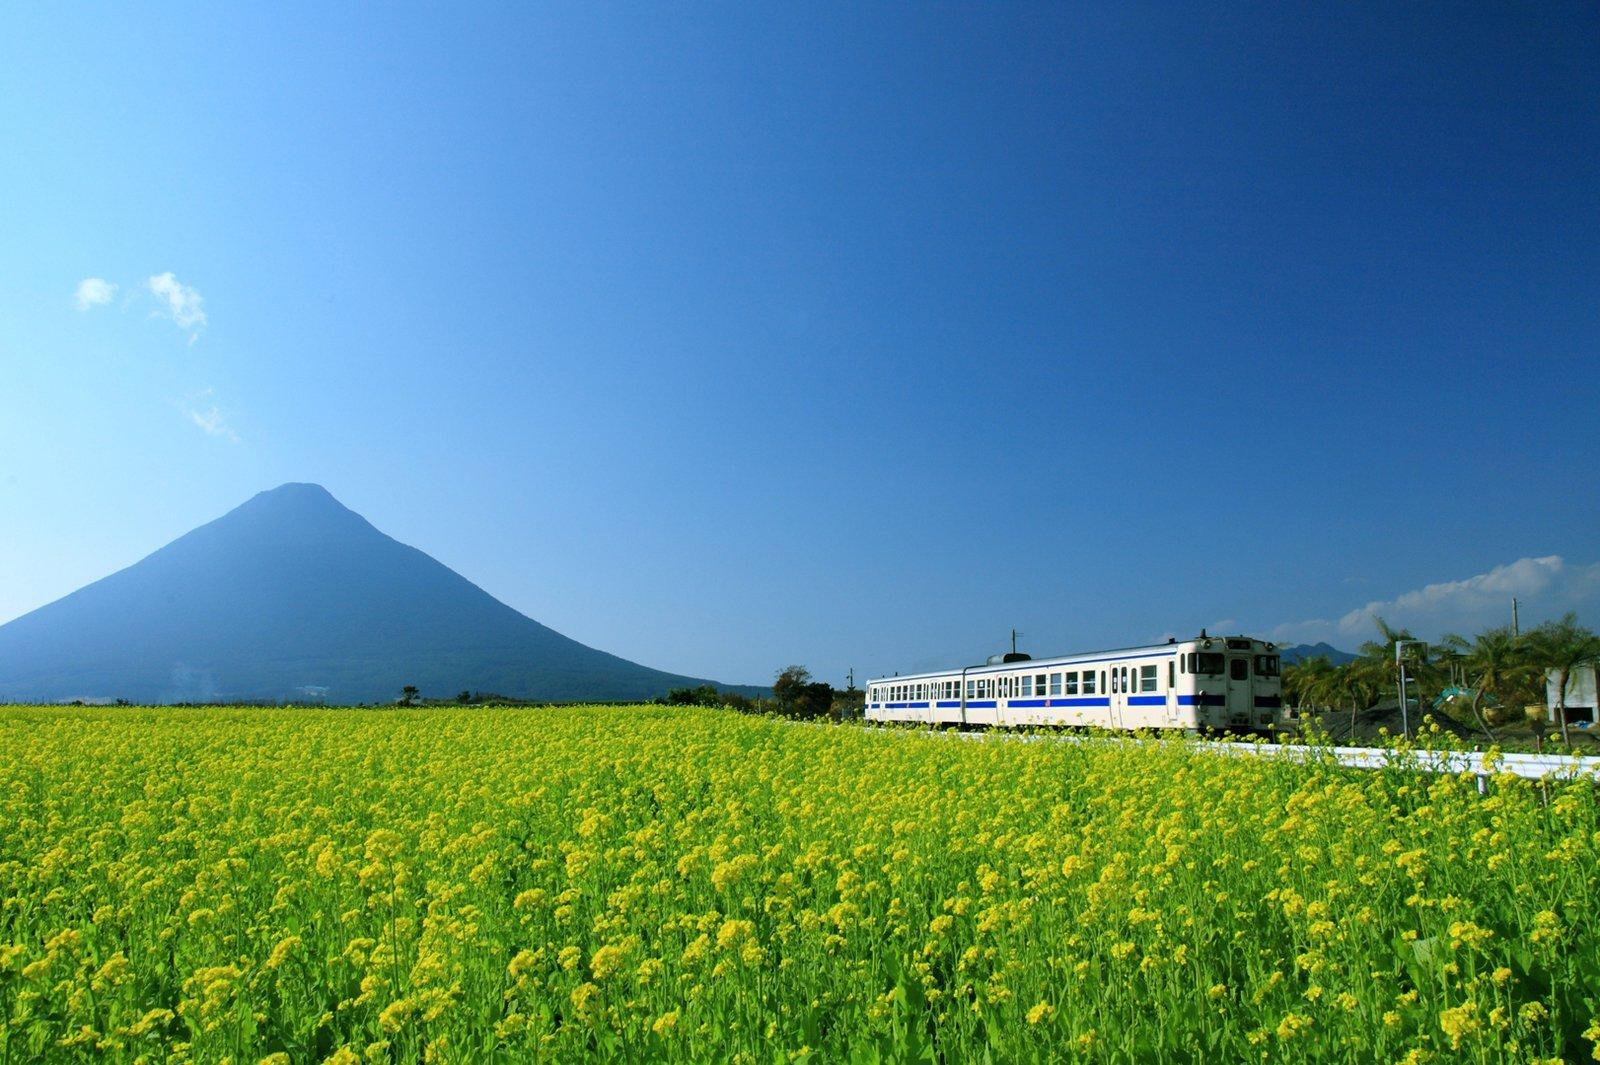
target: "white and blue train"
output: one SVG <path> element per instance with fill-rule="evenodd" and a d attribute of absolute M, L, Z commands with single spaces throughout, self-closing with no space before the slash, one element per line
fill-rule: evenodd
<path fill-rule="evenodd" d="M 1280 725 L 1282 712 L 1281 665 L 1275 644 L 1243 636 L 1209 636 L 1203 631 L 1195 639 L 1037 660 L 1019 652 L 994 656 L 984 665 L 914 675 L 883 677 L 867 683 L 865 716 L 868 721 L 918 723 L 967 727 L 1090 726 L 1111 729 L 1162 729 L 1267 732 Z"/>

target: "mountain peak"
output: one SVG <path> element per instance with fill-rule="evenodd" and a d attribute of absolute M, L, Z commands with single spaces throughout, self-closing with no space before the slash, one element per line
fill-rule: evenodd
<path fill-rule="evenodd" d="M 290 482 L 260 492 L 203 528 L 217 527 L 232 528 L 275 528 L 284 533 L 334 527 L 365 528 L 377 532 L 364 518 L 344 505 L 322 485 L 306 482 Z"/>
<path fill-rule="evenodd" d="M 327 489 L 318 484 L 306 482 L 288 482 L 274 488 L 259 492 L 238 509 L 257 506 L 312 508 L 347 510 Z"/>

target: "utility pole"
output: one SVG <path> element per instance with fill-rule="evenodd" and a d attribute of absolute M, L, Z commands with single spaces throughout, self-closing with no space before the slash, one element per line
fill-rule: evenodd
<path fill-rule="evenodd" d="M 1513 597 L 1512 602 L 1512 625 L 1514 638 L 1520 636 L 1519 617 L 1519 613 L 1518 609 L 1519 605 L 1517 597 Z"/>
<path fill-rule="evenodd" d="M 1017 641 L 1019 636 L 1023 634 L 1013 628 L 1011 631 L 1011 650 L 1014 655 L 1017 651 Z"/>
<path fill-rule="evenodd" d="M 848 685 L 847 690 L 852 692 L 855 690 L 854 679 L 854 675 L 853 666 L 848 670 L 847 677 L 847 681 Z"/>

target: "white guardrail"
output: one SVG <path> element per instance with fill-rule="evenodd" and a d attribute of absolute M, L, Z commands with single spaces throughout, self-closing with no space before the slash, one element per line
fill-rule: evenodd
<path fill-rule="evenodd" d="M 1412 750 L 1403 753 L 1386 748 L 1334 747 L 1266 743 L 1203 741 L 1190 741 L 1198 748 L 1227 755 L 1296 758 L 1309 761 L 1331 756 L 1339 765 L 1365 769 L 1400 768 L 1433 773 L 1469 773 L 1477 777 L 1481 791 L 1490 777 L 1503 772 L 1530 780 L 1562 780 L 1585 778 L 1600 785 L 1600 757 L 1550 754 L 1500 753 L 1492 764 L 1484 752 Z M 1105 742 L 1174 742 L 1158 740 L 1143 741 L 1130 737 L 1090 737 L 1067 734 L 1007 733 L 998 731 L 968 732 L 949 730 L 927 731 L 935 734 L 970 739 L 999 739 L 1060 741 L 1084 743 Z"/>

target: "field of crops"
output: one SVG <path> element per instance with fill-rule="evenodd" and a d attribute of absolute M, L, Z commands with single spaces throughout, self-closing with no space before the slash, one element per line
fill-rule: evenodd
<path fill-rule="evenodd" d="M 222 1061 L 731 1060 L 746 1062 L 1152 1060 L 1587 1060 L 1600 1033 L 1600 830 L 1593 787 L 1497 781 L 1486 798 L 1467 780 L 1216 757 L 1182 744 L 979 743 L 662 708 L 352 711 L 4 708 L 0 719 L 0 1062 L 85 1059 Z"/>

